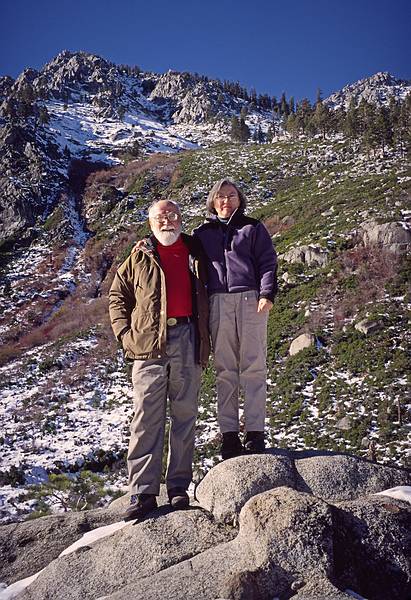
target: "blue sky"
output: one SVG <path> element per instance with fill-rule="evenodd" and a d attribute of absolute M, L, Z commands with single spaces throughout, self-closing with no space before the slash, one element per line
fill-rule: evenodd
<path fill-rule="evenodd" d="M 321 88 L 324 97 L 347 84 L 380 71 L 388 71 L 400 78 L 411 79 L 411 2 L 407 0 L 317 0 L 313 1 L 259 0 L 110 0 L 0 0 L 0 17 L 2 24 L 2 36 L 0 40 L 0 74 L 15 77 L 26 67 L 39 69 L 63 49 L 82 50 L 97 54 L 116 63 L 139 65 L 142 69 L 162 73 L 169 69 L 196 72 L 221 79 L 236 81 L 249 88 L 254 87 L 258 92 L 279 96 L 284 90 L 288 96 L 315 98 L 317 88 Z"/>

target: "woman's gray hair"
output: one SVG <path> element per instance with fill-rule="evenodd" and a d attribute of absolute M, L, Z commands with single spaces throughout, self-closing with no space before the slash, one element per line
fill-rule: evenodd
<path fill-rule="evenodd" d="M 247 202 L 244 194 L 242 191 L 234 181 L 228 178 L 224 178 L 219 180 L 214 184 L 209 193 L 207 198 L 206 205 L 207 210 L 211 214 L 217 214 L 214 205 L 214 201 L 216 196 L 220 190 L 223 185 L 229 185 L 233 186 L 236 190 L 238 194 L 240 202 L 239 211 L 243 212 L 245 210 Z"/>

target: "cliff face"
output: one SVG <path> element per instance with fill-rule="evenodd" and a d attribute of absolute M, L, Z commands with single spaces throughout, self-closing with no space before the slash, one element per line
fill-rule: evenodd
<path fill-rule="evenodd" d="M 2 580 L 10 584 L 44 569 L 26 589 L 20 582 L 2 592 L 1 598 L 72 600 L 104 598 L 114 600 L 139 599 L 162 600 L 167 596 L 189 600 L 294 598 L 318 600 L 351 598 L 352 591 L 371 600 L 406 600 L 411 592 L 411 571 L 408 560 L 411 549 L 407 533 L 411 524 L 411 509 L 407 503 L 378 493 L 394 486 L 411 484 L 409 474 L 399 469 L 379 466 L 352 456 L 317 452 L 293 452 L 272 450 L 263 455 L 239 457 L 219 464 L 209 472 L 197 488 L 197 501 L 186 511 L 171 511 L 164 503 L 143 522 L 119 523 L 121 509 L 127 498 L 118 500 L 108 509 L 43 518 L 32 522 L 4 526 L 0 528 Z M 59 554 L 86 531 L 90 531 L 71 553 Z M 20 594 L 13 595 L 20 588 Z"/>
<path fill-rule="evenodd" d="M 155 87 L 150 95 L 150 99 L 156 101 L 168 101 L 171 106 L 171 118 L 174 123 L 179 124 L 189 123 L 194 124 L 205 123 L 212 118 L 228 117 L 234 114 L 239 114 L 245 102 L 224 91 L 220 82 L 207 80 L 198 76 L 194 76 L 188 73 L 178 73 L 170 71 L 160 77 Z"/>
<path fill-rule="evenodd" d="M 0 141 L 0 221 L 1 225 L 0 240 L 0 246 L 4 243 L 18 239 L 20 243 L 24 240 L 29 240 L 33 238 L 34 232 L 31 228 L 35 225 L 37 218 L 47 212 L 47 208 L 55 201 L 59 188 L 66 182 L 59 169 L 60 164 L 58 148 L 50 139 L 40 134 L 32 127 L 26 127 L 16 123 L 9 123 L 1 130 Z"/>

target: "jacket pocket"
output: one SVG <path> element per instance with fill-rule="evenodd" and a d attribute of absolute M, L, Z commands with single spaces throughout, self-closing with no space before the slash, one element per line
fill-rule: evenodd
<path fill-rule="evenodd" d="M 127 331 L 123 338 L 123 346 L 124 350 L 129 352 L 136 356 L 153 352 L 158 346 L 159 316 L 157 312 L 136 312 L 132 317 L 131 329 Z"/>

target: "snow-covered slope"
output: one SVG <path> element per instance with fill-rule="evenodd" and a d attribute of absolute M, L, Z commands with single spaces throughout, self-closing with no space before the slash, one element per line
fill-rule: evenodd
<path fill-rule="evenodd" d="M 162 75 L 140 71 L 139 69 L 113 64 L 97 56 L 81 52 L 63 51 L 40 71 L 27 69 L 14 81 L 4 77 L 0 79 L 0 222 L 3 226 L 0 235 L 0 242 L 14 242 L 23 232 L 48 216 L 58 200 L 58 191 L 65 191 L 69 167 L 73 159 L 110 164 L 156 152 L 170 153 L 185 149 L 207 146 L 230 139 L 230 120 L 248 106 L 246 119 L 251 131 L 257 127 L 266 132 L 274 115 L 255 104 L 250 108 L 246 91 L 237 86 L 187 73 L 168 72 Z"/>

